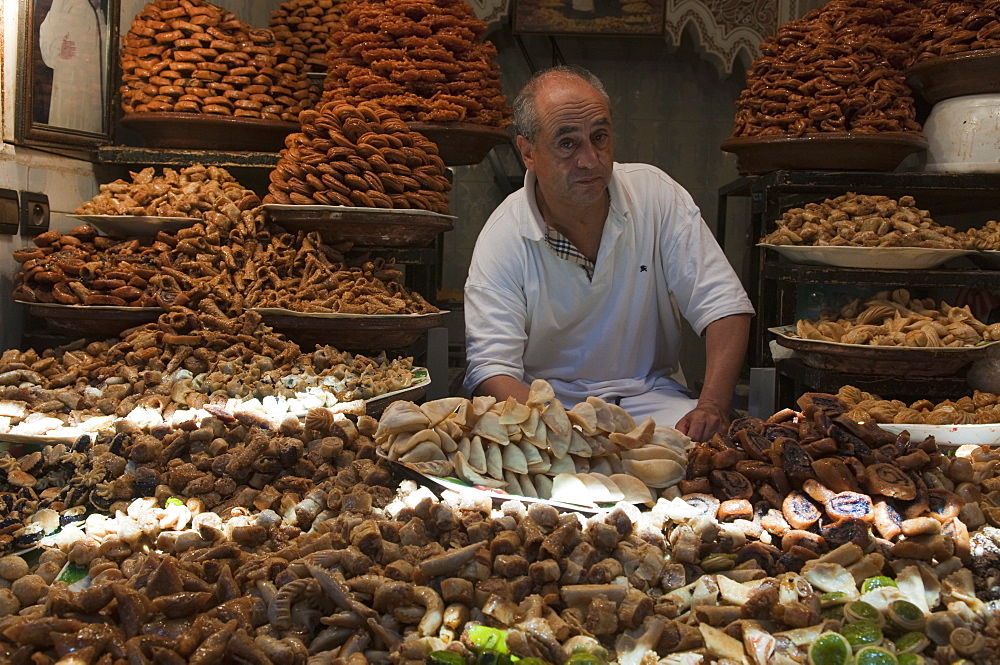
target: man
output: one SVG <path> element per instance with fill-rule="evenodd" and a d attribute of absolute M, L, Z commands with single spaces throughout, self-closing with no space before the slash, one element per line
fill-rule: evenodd
<path fill-rule="evenodd" d="M 745 352 L 753 309 L 739 281 L 687 192 L 660 170 L 643 164 L 615 164 L 610 102 L 599 80 L 583 68 L 559 67 L 535 75 L 513 103 L 517 146 L 528 169 L 524 188 L 508 197 L 491 216 L 477 240 L 465 292 L 468 369 L 465 384 L 471 392 L 525 401 L 531 380 L 545 378 L 568 407 L 593 395 L 620 403 L 637 421 L 651 415 L 658 425 L 674 426 L 696 440 L 706 440 L 726 426 L 733 393 Z M 686 395 L 685 388 L 670 377 L 679 370 L 680 330 L 672 299 L 696 332 L 705 334 L 707 360 L 704 387 L 697 402 Z"/>

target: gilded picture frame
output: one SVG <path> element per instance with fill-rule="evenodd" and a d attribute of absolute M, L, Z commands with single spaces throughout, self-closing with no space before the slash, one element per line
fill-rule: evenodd
<path fill-rule="evenodd" d="M 514 0 L 512 25 L 514 33 L 525 34 L 568 35 L 663 36 L 665 32 L 665 0 Z"/>

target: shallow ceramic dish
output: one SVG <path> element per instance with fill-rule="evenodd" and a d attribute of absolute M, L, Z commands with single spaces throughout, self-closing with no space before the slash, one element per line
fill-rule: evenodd
<path fill-rule="evenodd" d="M 464 122 L 441 123 L 431 122 L 407 122 L 408 127 L 413 131 L 419 132 L 438 146 L 439 155 L 447 166 L 473 165 L 482 161 L 497 144 L 511 141 L 507 129 L 474 123 Z"/>
<path fill-rule="evenodd" d="M 970 257 L 974 262 L 983 267 L 996 270 L 1000 270 L 1000 250 L 979 250 Z"/>
<path fill-rule="evenodd" d="M 758 246 L 770 249 L 792 262 L 807 264 L 854 268 L 883 269 L 924 269 L 936 267 L 951 259 L 977 253 L 972 250 L 948 249 L 937 249 L 914 247 L 869 247 L 835 246 L 779 245 L 759 243 Z"/>
<path fill-rule="evenodd" d="M 909 432 L 911 440 L 919 441 L 929 436 L 933 436 L 936 442 L 943 445 L 956 446 L 970 444 L 991 446 L 1000 444 L 1000 424 L 935 425 L 917 424 L 880 424 L 879 427 L 886 431 L 897 434 L 905 430 Z"/>
<path fill-rule="evenodd" d="M 156 321 L 163 312 L 162 308 L 69 305 L 50 303 L 32 303 L 17 301 L 29 306 L 29 313 L 44 320 L 49 329 L 68 336 L 101 339 L 117 337 L 121 332 L 131 328 Z"/>
<path fill-rule="evenodd" d="M 931 377 L 952 376 L 969 364 L 985 356 L 988 348 L 1000 342 L 992 342 L 970 347 L 950 347 L 932 348 L 864 345 L 805 339 L 796 335 L 794 326 L 769 327 L 779 345 L 794 350 L 803 363 L 813 368 L 852 373 L 886 376 L 915 377 Z"/>
<path fill-rule="evenodd" d="M 760 174 L 782 169 L 811 170 L 846 170 L 893 171 L 907 155 L 927 149 L 927 141 L 919 134 L 908 132 L 888 132 L 874 133 L 831 132 L 808 134 L 800 136 L 776 135 L 729 138 L 720 148 L 737 156 L 738 168 L 741 174 Z"/>
<path fill-rule="evenodd" d="M 284 146 L 285 137 L 290 133 L 299 131 L 300 127 L 298 123 L 201 113 L 165 112 L 142 112 L 122 116 L 121 125 L 140 134 L 150 148 L 279 152 Z"/>
<path fill-rule="evenodd" d="M 108 235 L 119 237 L 141 236 L 146 237 L 152 237 L 161 231 L 168 232 L 174 232 L 191 226 L 202 220 L 195 218 L 147 216 L 115 215 L 83 215 L 74 214 L 66 216 L 86 222 Z"/>
<path fill-rule="evenodd" d="M 306 313 L 276 308 L 253 308 L 261 313 L 263 322 L 298 344 L 305 351 L 310 351 L 313 345 L 330 345 L 342 351 L 374 352 L 404 349 L 417 341 L 430 329 L 443 325 L 443 317 L 447 312 L 424 314 L 394 315 L 372 315 L 325 313 Z"/>
<path fill-rule="evenodd" d="M 357 247 L 426 247 L 441 233 L 453 229 L 454 216 L 440 214 L 432 211 L 412 209 L 394 209 L 317 205 L 267 204 L 263 206 L 272 221 L 290 231 L 319 232 L 324 241 L 333 244 L 350 241 Z"/>
<path fill-rule="evenodd" d="M 933 57 L 922 60 L 907 69 L 904 73 L 908 85 L 920 92 L 925 99 L 932 104 L 954 97 L 981 94 L 1000 93 L 1000 49 L 984 49 Z"/>

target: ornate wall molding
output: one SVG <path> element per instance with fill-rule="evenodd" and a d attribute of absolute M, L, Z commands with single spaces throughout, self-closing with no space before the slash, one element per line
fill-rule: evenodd
<path fill-rule="evenodd" d="M 665 34 L 672 44 L 679 44 L 684 30 L 690 26 L 700 45 L 700 49 L 726 74 L 732 73 L 741 52 L 748 63 L 759 55 L 757 47 L 762 40 L 776 32 L 778 26 L 805 13 L 804 5 L 815 4 L 804 0 L 666 0 L 665 15 Z"/>
<path fill-rule="evenodd" d="M 684 30 L 690 26 L 700 46 L 700 50 L 726 74 L 732 73 L 741 53 L 747 63 L 758 56 L 757 46 L 763 39 L 776 33 L 778 26 L 802 15 L 810 8 L 822 4 L 822 0 L 665 0 L 665 36 L 673 45 L 679 44 Z M 477 16 L 490 24 L 490 30 L 500 27 L 507 19 L 513 0 L 468 0 Z"/>

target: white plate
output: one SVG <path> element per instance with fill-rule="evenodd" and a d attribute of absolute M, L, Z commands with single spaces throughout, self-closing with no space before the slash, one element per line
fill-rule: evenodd
<path fill-rule="evenodd" d="M 155 236 L 159 231 L 174 232 L 189 227 L 202 220 L 195 218 L 143 216 L 107 215 L 81 215 L 74 214 L 66 216 L 88 222 L 104 233 L 118 237 L 139 236 Z"/>
<path fill-rule="evenodd" d="M 974 258 L 979 263 L 993 269 L 1000 269 L 1000 250 L 979 250 Z"/>
<path fill-rule="evenodd" d="M 783 339 L 818 348 L 831 347 L 845 347 L 849 349 L 872 349 L 887 352 L 913 353 L 915 356 L 949 354 L 968 354 L 969 352 L 1000 344 L 997 340 L 986 342 L 971 346 L 953 347 L 922 347 L 900 346 L 882 346 L 867 344 L 857 344 L 802 338 L 797 334 L 795 324 L 768 328 L 768 331 Z"/>
<path fill-rule="evenodd" d="M 279 223 L 289 217 L 293 218 L 298 213 L 322 213 L 329 216 L 331 220 L 346 218 L 352 219 L 356 217 L 369 218 L 373 216 L 425 216 L 453 220 L 457 220 L 456 216 L 444 214 L 428 210 L 413 208 L 393 208 L 359 207 L 315 204 L 309 205 L 287 204 L 265 204 L 261 206 Z"/>
<path fill-rule="evenodd" d="M 969 444 L 992 446 L 1000 444 L 1000 423 L 995 424 L 939 425 L 913 424 L 880 424 L 879 427 L 886 431 L 897 434 L 905 430 L 909 432 L 911 440 L 918 441 L 933 435 L 937 443 L 944 445 L 957 446 Z"/>
<path fill-rule="evenodd" d="M 853 268 L 886 269 L 924 269 L 936 267 L 951 259 L 976 253 L 972 250 L 952 249 L 936 249 L 913 247 L 870 247 L 777 245 L 758 243 L 759 246 L 771 249 L 790 261 L 797 263 Z"/>
<path fill-rule="evenodd" d="M 381 319 L 385 318 L 414 319 L 438 316 L 448 313 L 447 311 L 436 312 L 423 314 L 382 314 L 376 315 L 341 313 L 337 312 L 302 312 L 280 308 L 255 307 L 251 310 L 264 314 L 300 317 L 310 319 Z"/>
<path fill-rule="evenodd" d="M 79 310 L 83 312 L 87 312 L 96 310 L 107 311 L 138 312 L 163 312 L 164 310 L 159 307 L 139 307 L 117 306 L 87 305 L 72 305 L 57 303 L 47 303 L 29 302 L 21 300 L 14 301 L 33 307 L 47 308 L 66 311 L 73 310 Z"/>

